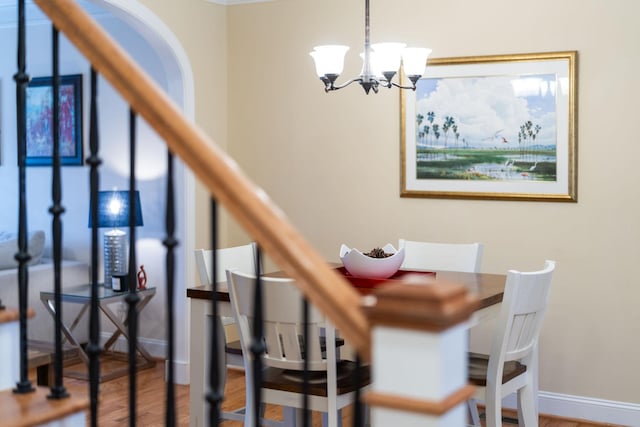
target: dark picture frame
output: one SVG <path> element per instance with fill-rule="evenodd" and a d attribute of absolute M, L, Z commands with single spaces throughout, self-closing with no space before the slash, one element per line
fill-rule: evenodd
<path fill-rule="evenodd" d="M 52 165 L 53 141 L 53 77 L 38 77 L 31 80 L 27 88 L 26 99 L 26 165 L 33 166 L 43 166 Z M 79 166 L 83 164 L 82 121 L 82 74 L 60 76 L 59 101 L 60 158 L 62 165 L 75 165 Z"/>

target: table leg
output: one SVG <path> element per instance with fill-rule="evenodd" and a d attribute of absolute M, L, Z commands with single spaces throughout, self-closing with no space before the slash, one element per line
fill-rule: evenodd
<path fill-rule="evenodd" d="M 87 305 L 84 305 L 76 316 L 69 328 L 69 332 L 73 332 L 79 323 L 84 314 L 89 308 L 89 304 L 85 304 Z M 64 344 L 64 339 L 63 342 Z"/>
<path fill-rule="evenodd" d="M 111 347 L 119 337 L 122 333 L 121 330 L 117 329 L 106 342 L 104 346 L 106 350 Z M 137 305 L 137 312 L 140 313 L 150 301 L 153 295 L 148 295 L 143 297 Z M 128 324 L 128 318 L 121 323 L 126 327 Z"/>
<path fill-rule="evenodd" d="M 190 427 L 204 427 L 206 418 L 205 413 L 205 372 L 207 372 L 206 365 L 206 343 L 209 341 L 206 338 L 206 328 L 207 306 L 208 300 L 202 300 L 190 299 L 190 335 L 189 339 L 190 367 Z"/>
<path fill-rule="evenodd" d="M 89 358 L 88 356 L 80 344 L 73 335 L 71 330 L 65 325 L 61 321 L 61 329 L 64 335 L 72 346 L 78 349 L 78 353 L 84 363 L 88 366 L 89 362 Z M 55 320 L 56 313 L 54 301 L 50 299 L 46 298 L 40 298 L 47 310 L 53 317 Z M 85 304 L 79 315 L 79 316 L 85 311 L 87 304 Z"/>
<path fill-rule="evenodd" d="M 208 426 L 208 413 L 205 402 L 205 395 L 208 390 L 209 365 L 211 345 L 212 309 L 211 300 L 207 299 L 190 298 L 189 333 L 190 398 L 190 427 L 197 427 Z M 232 317 L 230 303 L 226 301 L 218 301 L 218 315 L 216 319 L 218 348 L 221 354 L 221 370 L 219 374 L 221 381 L 221 386 L 224 387 L 226 380 L 227 354 L 225 350 L 226 337 L 222 317 Z M 243 421 L 245 408 L 241 408 L 233 412 L 222 412 L 221 417 L 225 420 Z"/>
<path fill-rule="evenodd" d="M 115 342 L 114 336 L 122 334 L 129 341 L 129 337 L 126 324 L 120 321 L 115 313 L 109 308 L 107 304 L 101 305 L 99 307 L 101 311 L 105 314 L 114 325 L 118 329 L 112 336 L 108 342 L 110 342 L 110 345 L 105 344 L 104 351 L 108 350 L 113 342 Z M 146 361 L 153 361 L 152 356 L 136 341 L 135 346 L 136 350 L 139 352 Z M 140 304 L 141 305 L 140 309 L 144 306 Z"/>

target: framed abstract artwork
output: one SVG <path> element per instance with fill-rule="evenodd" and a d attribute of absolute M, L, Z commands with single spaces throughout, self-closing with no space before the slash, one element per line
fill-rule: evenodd
<path fill-rule="evenodd" d="M 430 59 L 425 73 L 419 81 L 415 92 L 401 91 L 401 197 L 418 197 L 577 202 L 577 142 L 576 131 L 577 73 L 576 69 L 577 51 L 564 52 Z"/>
<path fill-rule="evenodd" d="M 52 77 L 40 77 L 31 79 L 27 88 L 26 99 L 26 164 L 33 166 L 44 166 L 52 164 L 53 144 L 53 94 Z M 59 128 L 61 165 L 83 165 L 82 124 L 82 75 L 61 75 L 59 91 Z"/>

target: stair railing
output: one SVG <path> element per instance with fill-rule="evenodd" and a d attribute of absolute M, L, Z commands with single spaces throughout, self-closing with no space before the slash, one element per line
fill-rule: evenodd
<path fill-rule="evenodd" d="M 139 114 L 168 144 L 166 237 L 163 243 L 167 247 L 168 359 L 168 376 L 166 425 L 176 425 L 173 385 L 173 333 L 174 249 L 176 245 L 173 205 L 173 155 L 178 155 L 207 188 L 214 199 L 214 223 L 212 244 L 215 249 L 217 203 L 221 203 L 251 236 L 296 283 L 310 303 L 326 315 L 366 363 L 371 357 L 370 324 L 385 325 L 389 318 L 389 307 L 397 309 L 396 300 L 415 295 L 414 288 L 400 288 L 390 295 L 388 308 L 379 304 L 375 296 L 362 303 L 359 294 L 305 241 L 263 191 L 247 178 L 234 161 L 178 110 L 165 94 L 107 34 L 72 0 L 33 0 L 51 20 L 53 26 L 54 100 L 57 100 L 59 80 L 57 57 L 58 31 L 62 32 L 91 63 L 90 157 L 86 160 L 90 167 L 91 200 L 96 200 L 99 186 L 99 137 L 97 127 L 97 73 L 105 77 L 130 106 L 130 171 L 129 194 L 133 199 L 135 187 L 136 119 Z M 20 207 L 19 248 L 16 258 L 19 262 L 20 309 L 26 314 L 28 281 L 26 232 L 25 175 L 25 94 L 29 79 L 24 60 L 24 0 L 19 0 L 19 36 L 17 84 Z M 136 367 L 137 311 L 135 233 L 135 209 L 131 209 L 129 224 L 130 246 L 128 283 L 129 387 L 129 426 L 136 425 Z M 98 425 L 97 412 L 100 345 L 97 300 L 97 203 L 92 203 L 92 296 L 89 346 L 91 382 L 91 426 Z M 378 413 L 384 419 L 398 411 L 421 413 L 425 419 L 459 407 L 470 392 L 463 386 L 453 398 L 434 403 L 426 402 L 419 394 L 408 403 L 396 394 L 388 395 L 382 390 L 373 393 L 370 402 L 383 408 Z M 57 129 L 55 124 L 54 133 L 52 200 L 55 276 L 56 329 L 60 329 L 61 304 L 60 295 L 61 215 L 64 211 L 61 201 L 61 187 Z M 458 292 L 455 296 L 456 315 L 443 321 L 438 313 L 435 329 L 439 332 L 454 326 L 473 310 L 473 299 L 467 299 Z M 422 329 L 428 334 L 434 333 L 434 324 L 421 325 L 423 308 L 414 304 L 415 314 L 406 318 L 407 310 L 396 313 L 405 316 L 405 321 L 389 323 L 393 328 Z M 61 338 L 56 331 L 56 375 L 50 398 L 63 400 L 67 395 L 62 382 Z M 21 318 L 21 379 L 17 386 L 19 393 L 29 393 L 33 389 L 26 375 L 26 319 Z M 447 311 L 451 305 L 448 291 L 438 288 L 436 292 L 419 292 L 426 305 Z M 219 385 L 213 377 L 211 391 L 206 397 L 210 405 L 210 421 L 217 424 L 221 399 Z M 257 364 L 253 371 L 260 372 L 260 353 L 264 350 L 258 324 L 254 347 Z M 256 292 L 256 319 L 260 320 L 260 293 Z M 218 372 L 216 365 L 222 363 L 214 357 L 211 372 Z M 361 425 L 362 419 L 356 408 L 355 425 Z M 57 117 L 57 102 L 53 102 L 55 123 Z M 256 273 L 259 285 L 260 270 L 258 261 Z M 260 394 L 259 377 L 255 393 Z M 214 346 L 211 353 L 218 354 L 219 350 Z M 368 321 L 365 311 L 374 316 Z M 259 396 L 254 410 L 259 410 Z"/>
<path fill-rule="evenodd" d="M 73 0 L 34 0 L 54 24 L 110 83 L 139 115 L 165 140 L 171 152 L 181 158 L 203 184 L 286 273 L 297 280 L 310 301 L 332 320 L 345 336 L 361 354 L 369 354 L 368 325 L 362 311 L 358 309 L 359 296 L 295 230 L 280 210 L 273 204 L 264 191 L 251 182 L 232 159 L 182 113 L 163 92 L 111 38 Z"/>

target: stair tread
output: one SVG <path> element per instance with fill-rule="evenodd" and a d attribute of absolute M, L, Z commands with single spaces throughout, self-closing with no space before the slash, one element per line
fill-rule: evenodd
<path fill-rule="evenodd" d="M 19 320 L 19 312 L 17 309 L 10 307 L 5 307 L 4 309 L 0 309 L 0 324 L 13 322 Z M 34 309 L 29 308 L 27 311 L 27 318 L 31 318 L 34 317 L 35 313 Z"/>
<path fill-rule="evenodd" d="M 33 393 L 17 394 L 10 390 L 0 391 L 0 414 L 2 414 L 2 425 L 8 427 L 20 427 L 33 426 L 47 423 L 64 418 L 81 411 L 87 410 L 89 406 L 89 399 L 81 394 L 76 392 L 70 397 L 58 400 L 46 398 L 50 393 L 50 389 L 46 387 L 37 387 Z"/>

